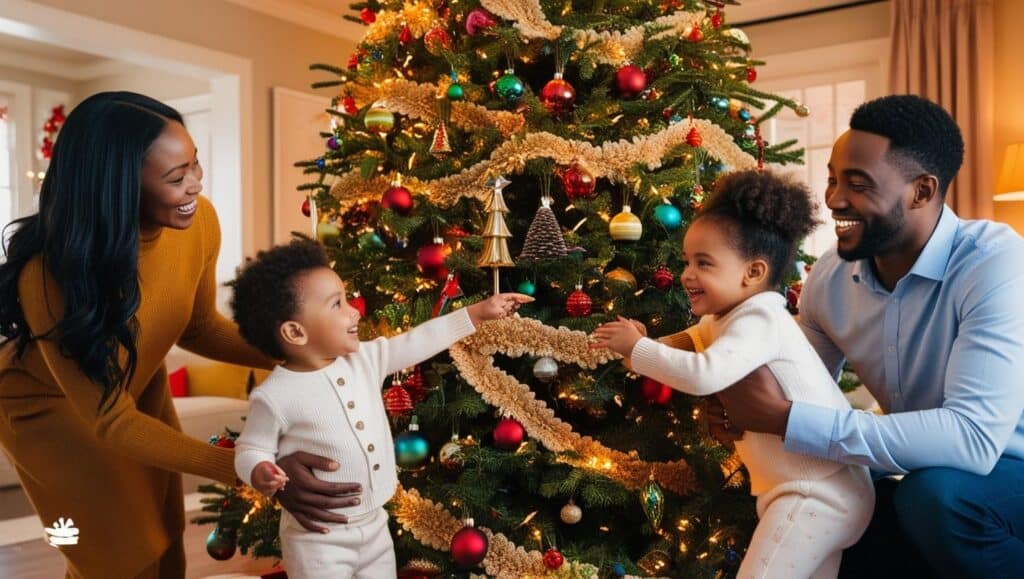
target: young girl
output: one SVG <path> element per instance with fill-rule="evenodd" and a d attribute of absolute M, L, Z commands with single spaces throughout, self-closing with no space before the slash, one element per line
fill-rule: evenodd
<path fill-rule="evenodd" d="M 316 471 L 317 477 L 328 482 L 357 481 L 364 491 L 354 506 L 333 511 L 347 517 L 347 523 L 331 525 L 328 533 L 306 531 L 290 513 L 282 510 L 279 530 L 283 560 L 291 579 L 395 578 L 397 570 L 384 504 L 395 494 L 397 482 L 394 446 L 380 391 L 386 376 L 427 359 L 474 332 L 480 322 L 506 316 L 534 298 L 519 294 L 501 294 L 425 323 L 393 338 L 361 342 L 358 335 L 359 312 L 347 303 L 345 284 L 331 268 L 323 249 L 312 241 L 296 241 L 261 252 L 241 270 L 235 282 L 232 306 L 242 337 L 274 359 L 283 361 L 251 395 L 249 414 L 236 446 L 235 466 L 240 479 L 271 496 L 288 481 L 275 464 L 276 458 L 300 449 L 333 459 L 341 466 L 336 471 Z"/>
<path fill-rule="evenodd" d="M 706 208 L 685 234 L 683 254 L 687 264 L 680 279 L 701 322 L 686 331 L 696 345 L 696 352 L 675 349 L 645 337 L 642 324 L 622 318 L 595 329 L 595 347 L 606 347 L 631 359 L 632 369 L 690 395 L 711 395 L 730 386 L 760 366 L 768 365 L 788 398 L 836 408 L 850 408 L 838 387 L 822 388 L 818 385 L 834 383 L 820 359 L 786 309 L 786 299 L 778 292 L 787 266 L 793 262 L 797 243 L 815 227 L 814 207 L 806 187 L 773 174 L 748 171 L 724 176 Z M 735 445 L 748 470 L 760 520 L 738 574 L 740 578 L 836 578 L 843 549 L 857 542 L 873 513 L 874 491 L 867 469 L 786 452 L 779 436 L 749 432 Z"/>

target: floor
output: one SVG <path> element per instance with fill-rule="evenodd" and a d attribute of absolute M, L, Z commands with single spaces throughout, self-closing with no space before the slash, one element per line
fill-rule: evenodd
<path fill-rule="evenodd" d="M 17 490 L 3 489 L 0 493 L 0 503 L 3 507 L 2 512 L 7 515 L 6 520 L 0 520 L 0 576 L 4 579 L 51 579 L 63 577 L 65 572 L 63 559 L 58 550 L 42 540 L 42 526 L 32 512 L 30 505 L 23 499 L 19 502 Z M 247 577 L 256 576 L 272 567 L 276 561 L 268 559 L 257 560 L 238 554 L 226 561 L 216 561 L 206 553 L 205 540 L 213 527 L 188 524 L 185 534 L 186 557 L 188 562 L 187 579 L 201 579 L 217 577 Z M 198 495 L 188 495 L 185 501 L 187 514 L 186 520 L 199 512 Z"/>

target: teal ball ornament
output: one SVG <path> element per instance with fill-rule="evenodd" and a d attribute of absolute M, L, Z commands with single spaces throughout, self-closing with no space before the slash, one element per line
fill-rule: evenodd
<path fill-rule="evenodd" d="M 384 241 L 382 239 L 376 232 L 372 231 L 365 233 L 360 236 L 357 243 L 361 250 L 379 250 L 385 247 Z"/>
<path fill-rule="evenodd" d="M 522 80 L 515 75 L 512 70 L 507 70 L 504 75 L 497 79 L 495 86 L 495 91 L 497 95 L 507 103 L 515 103 L 522 97 L 525 91 L 525 86 Z"/>
<path fill-rule="evenodd" d="M 665 203 L 657 206 L 654 211 L 655 220 L 668 230 L 674 230 L 679 228 L 682 223 L 682 215 L 679 209 L 673 205 Z"/>
<path fill-rule="evenodd" d="M 420 467 L 429 455 L 429 445 L 426 439 L 418 430 L 418 425 L 411 424 L 410 429 L 397 436 L 394 441 L 395 446 L 396 462 L 400 467 L 408 469 Z"/>
<path fill-rule="evenodd" d="M 536 284 L 529 280 L 525 280 L 517 286 L 517 292 L 530 296 L 534 296 L 536 289 Z"/>

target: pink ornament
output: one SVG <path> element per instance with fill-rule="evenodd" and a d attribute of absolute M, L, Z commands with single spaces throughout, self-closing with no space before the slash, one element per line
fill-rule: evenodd
<path fill-rule="evenodd" d="M 467 33 L 471 36 L 474 36 L 485 30 L 495 26 L 497 22 L 491 14 L 482 8 L 478 8 L 473 10 L 467 15 L 465 25 Z"/>

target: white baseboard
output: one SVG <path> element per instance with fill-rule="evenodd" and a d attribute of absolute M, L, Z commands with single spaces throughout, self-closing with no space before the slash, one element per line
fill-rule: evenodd
<path fill-rule="evenodd" d="M 0 521 L 0 547 L 35 540 L 43 540 L 45 536 L 42 523 L 36 515 L 24 516 Z M 189 514 L 200 511 L 203 506 L 201 502 L 202 493 L 192 493 L 184 496 L 184 504 L 185 512 Z"/>

